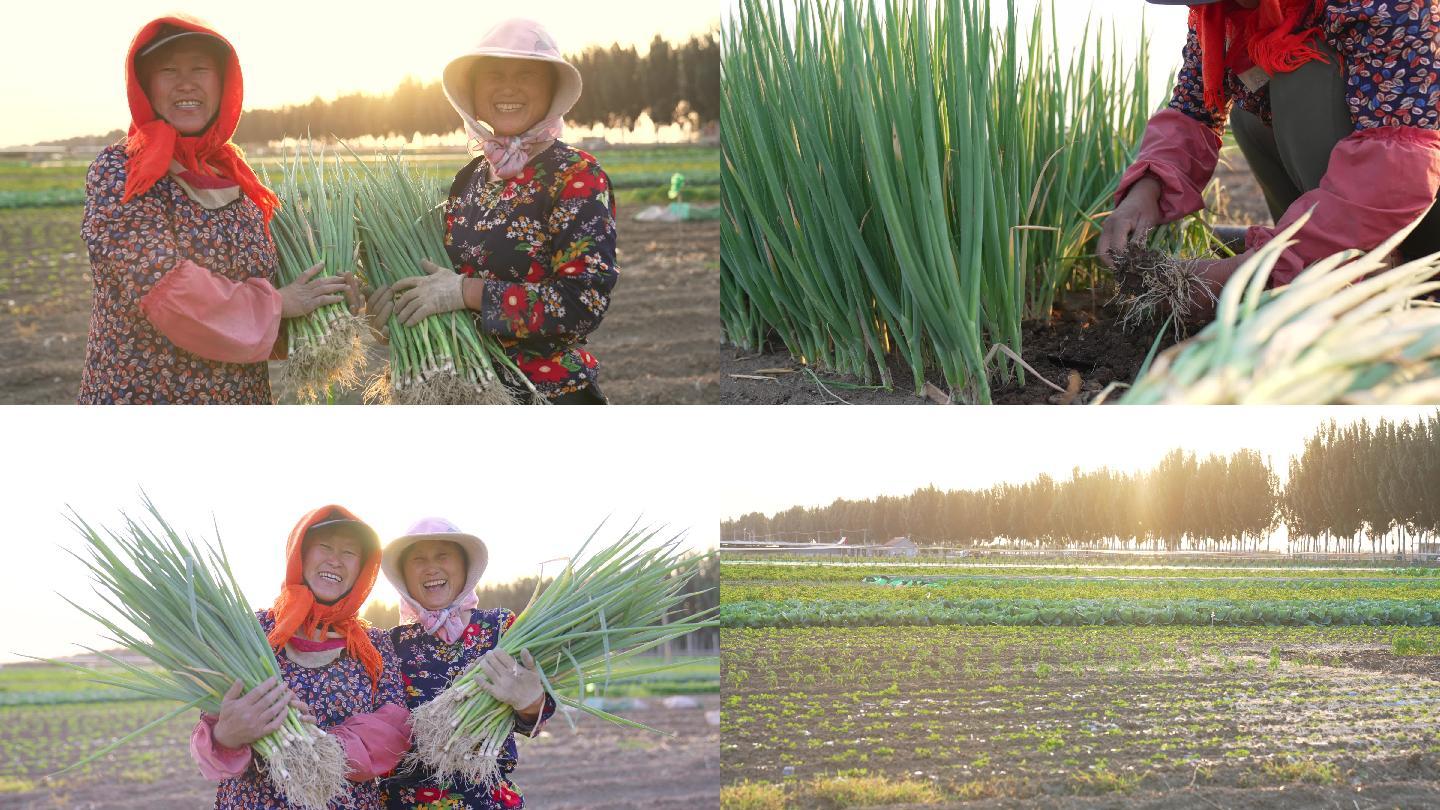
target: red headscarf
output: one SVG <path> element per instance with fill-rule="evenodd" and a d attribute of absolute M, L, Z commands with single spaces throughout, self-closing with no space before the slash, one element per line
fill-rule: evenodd
<path fill-rule="evenodd" d="M 359 521 L 352 513 L 340 506 L 330 505 L 314 510 L 303 517 L 292 530 L 287 543 L 287 565 L 284 585 L 272 608 L 275 624 L 267 638 L 277 653 L 300 631 L 322 636 L 331 630 L 339 632 L 345 639 L 347 653 L 361 662 L 372 681 L 372 687 L 377 689 L 382 667 L 382 659 L 367 635 L 368 623 L 357 615 L 375 583 L 380 566 L 381 556 L 377 547 L 370 549 L 352 589 L 342 598 L 330 606 L 317 602 L 305 581 L 303 570 L 303 545 L 306 533 L 315 524 L 327 519 L 340 518 Z"/>
<path fill-rule="evenodd" d="M 233 46 L 210 27 L 193 17 L 178 15 L 158 18 L 145 25 L 132 41 L 126 64 L 127 97 L 132 117 L 126 144 L 129 160 L 123 203 L 146 192 L 168 172 L 172 158 L 190 171 L 202 175 L 218 175 L 239 185 L 243 193 L 259 207 L 268 223 L 279 203 L 278 197 L 261 182 L 246 162 L 239 147 L 230 142 L 240 119 L 243 100 L 243 79 L 238 59 Z M 208 34 L 223 42 L 228 50 L 219 109 L 210 127 L 198 136 L 184 136 L 156 114 L 137 73 L 137 55 L 155 39 L 165 26 Z"/>
<path fill-rule="evenodd" d="M 1323 8 L 1327 0 L 1261 0 L 1255 9 L 1242 9 L 1228 1 L 1191 7 L 1190 24 L 1197 30 L 1202 59 L 1205 105 L 1218 112 L 1224 105 L 1223 86 L 1225 69 L 1239 74 L 1256 65 L 1271 75 L 1289 72 L 1312 60 L 1328 61 L 1308 41 L 1319 32 L 1319 28 L 1296 30 L 1309 11 Z"/>

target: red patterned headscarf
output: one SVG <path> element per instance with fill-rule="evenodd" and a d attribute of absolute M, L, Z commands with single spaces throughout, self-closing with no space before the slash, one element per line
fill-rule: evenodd
<path fill-rule="evenodd" d="M 1201 51 L 1205 105 L 1218 112 L 1224 105 L 1224 75 L 1227 68 L 1238 74 L 1256 65 L 1271 75 L 1289 72 L 1312 60 L 1327 61 L 1309 42 L 1320 30 L 1314 27 L 1297 30 L 1309 11 L 1323 9 L 1326 0 L 1261 0 L 1255 9 L 1243 9 L 1228 1 L 1191 7 L 1190 23 L 1197 31 Z"/>
<path fill-rule="evenodd" d="M 232 45 L 209 26 L 195 18 L 183 15 L 160 17 L 145 25 L 131 43 L 126 64 L 127 96 L 132 118 L 125 145 L 129 159 L 123 203 L 145 193 L 168 172 L 172 158 L 195 174 L 221 177 L 233 181 L 259 207 L 268 223 L 279 204 L 278 197 L 260 181 L 246 161 L 239 147 L 230 142 L 240 119 L 243 101 L 243 79 L 238 58 Z M 215 120 L 198 136 L 185 136 L 156 114 L 137 71 L 137 56 L 168 27 L 212 35 L 226 45 L 228 53 L 219 108 Z"/>
<path fill-rule="evenodd" d="M 381 558 L 378 547 L 370 549 L 352 588 L 343 598 L 329 605 L 318 602 L 304 579 L 303 553 L 305 536 L 312 526 L 325 520 L 336 518 L 359 521 L 352 513 L 340 506 L 331 505 L 316 509 L 304 516 L 292 530 L 287 543 L 287 563 L 285 580 L 280 594 L 272 607 L 275 623 L 267 638 L 277 654 L 298 632 L 304 631 L 322 636 L 330 630 L 340 633 L 345 639 L 347 653 L 361 662 L 372 681 L 372 687 L 378 689 L 383 662 L 367 633 L 368 623 L 358 615 L 377 579 Z"/>

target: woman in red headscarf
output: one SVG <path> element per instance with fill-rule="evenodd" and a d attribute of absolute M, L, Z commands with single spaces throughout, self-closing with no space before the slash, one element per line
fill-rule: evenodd
<path fill-rule="evenodd" d="M 243 81 L 238 58 L 227 40 L 195 19 L 176 16 L 153 20 L 136 35 L 126 61 L 127 93 L 133 122 L 126 140 L 102 151 L 89 169 L 82 235 L 89 250 L 93 278 L 92 315 L 79 403 L 271 403 L 266 360 L 283 352 L 277 345 L 282 317 L 300 317 L 325 304 L 342 301 L 353 277 L 316 277 L 318 266 L 278 291 L 271 283 L 278 261 L 267 223 L 280 201 L 261 183 L 230 139 L 241 116 Z"/>
<path fill-rule="evenodd" d="M 411 743 L 403 682 L 388 633 L 372 628 L 358 615 L 377 578 L 381 560 L 378 538 L 371 528 L 340 506 L 326 506 L 305 515 L 292 531 L 288 541 L 285 583 L 273 607 L 256 614 L 277 655 L 282 680 L 264 682 L 246 694 L 238 681 L 223 700 L 219 716 L 202 715 L 192 735 L 191 751 L 205 777 L 219 781 L 216 808 L 285 808 L 290 806 L 261 773 L 249 745 L 280 727 L 291 704 L 341 743 L 347 756 L 346 793 L 337 800 L 341 806 L 363 810 L 380 810 L 383 806 L 375 778 L 393 770 Z"/>
<path fill-rule="evenodd" d="M 1270 276 L 1270 284 L 1288 284 L 1306 265 L 1347 248 L 1372 249 L 1424 213 L 1440 190 L 1440 10 L 1429 0 L 1147 0 L 1152 3 L 1190 6 L 1189 33 L 1182 69 L 1170 105 L 1150 119 L 1137 160 L 1123 175 L 1116 195 L 1117 207 L 1105 223 L 1099 245 L 1102 260 L 1156 225 L 1177 220 L 1204 207 L 1201 192 L 1212 177 L 1227 121 L 1263 190 L 1275 224 L 1248 228 L 1241 256 L 1203 264 L 1203 273 L 1218 287 L 1249 253 L 1309 211 L 1314 211 Z M 1400 252 L 1409 260 L 1440 250 L 1440 212 L 1431 212 L 1401 245 Z"/>

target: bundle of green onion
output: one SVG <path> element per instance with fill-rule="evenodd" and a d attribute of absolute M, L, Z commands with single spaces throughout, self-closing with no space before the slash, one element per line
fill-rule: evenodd
<path fill-rule="evenodd" d="M 353 178 L 338 158 L 326 159 L 323 148 L 309 141 L 303 150 L 298 143 L 283 167 L 280 183 L 270 183 L 283 203 L 270 222 L 279 257 L 278 283 L 289 284 L 318 262 L 325 262 L 319 275 L 332 276 L 353 270 L 358 262 Z M 315 401 L 332 393 L 335 387 L 352 388 L 358 385 L 365 360 L 362 338 L 366 330 L 364 319 L 352 313 L 344 303 L 324 305 L 307 316 L 285 319 L 289 350 L 285 370 L 287 380 L 301 398 Z"/>
<path fill-rule="evenodd" d="M 141 522 L 124 515 L 124 529 L 98 531 L 73 512 L 68 518 L 86 540 L 88 557 L 74 554 L 88 568 L 99 597 L 135 631 L 95 611 L 70 603 L 107 629 L 112 641 L 152 662 L 158 669 L 147 668 L 93 649 L 89 650 L 122 671 L 93 670 L 57 661 L 51 662 L 77 670 L 88 680 L 183 704 L 173 711 L 70 767 L 76 767 L 98 758 L 155 727 L 194 708 L 218 715 L 222 697 L 237 678 L 248 691 L 279 672 L 275 655 L 231 571 L 222 542 L 201 545 L 176 533 L 146 496 L 142 503 L 153 522 Z M 280 730 L 253 743 L 252 750 L 263 758 L 269 781 L 292 805 L 322 809 L 345 790 L 346 755 L 338 740 L 303 720 L 293 707 Z"/>
<path fill-rule="evenodd" d="M 479 331 L 467 311 L 431 315 L 412 328 L 404 326 L 393 313 L 389 320 L 390 362 L 388 381 L 383 375 L 369 391 L 370 398 L 402 404 L 516 404 L 516 398 L 505 382 L 524 387 L 535 405 L 547 402 L 508 357 L 496 339 Z M 360 170 L 358 218 L 363 241 L 364 275 L 368 284 L 378 290 L 407 277 L 422 275 L 421 259 L 445 267 L 452 266 L 444 245 L 443 192 L 436 184 L 415 170 L 398 155 L 385 155 L 377 165 L 356 160 Z"/>
<path fill-rule="evenodd" d="M 1389 256 L 1415 225 L 1406 228 L 1366 255 L 1356 250 L 1340 252 L 1305 269 L 1286 287 L 1266 291 L 1265 285 L 1279 257 L 1308 218 L 1308 213 L 1242 264 L 1220 292 L 1215 321 L 1191 339 L 1165 350 L 1120 401 L 1132 404 L 1419 404 L 1440 401 L 1440 306 L 1420 298 L 1440 289 L 1440 253 L 1387 269 Z"/>
<path fill-rule="evenodd" d="M 613 715 L 585 702 L 588 684 L 603 692 L 614 666 L 694 630 L 715 625 L 710 609 L 664 624 L 668 614 L 689 596 L 684 587 L 706 561 L 706 556 L 686 556 L 678 550 L 679 537 L 646 548 L 658 531 L 632 528 L 617 541 L 578 565 L 572 560 L 555 580 L 536 596 L 499 639 L 497 647 L 518 658 L 521 649 L 530 651 L 541 669 L 545 690 L 556 702 L 621 725 L 655 731 L 639 723 Z M 412 756 L 438 774 L 455 774 L 480 784 L 492 784 L 499 776 L 497 759 L 515 722 L 514 710 L 475 686 L 476 667 L 469 668 L 435 699 L 412 712 L 411 720 L 416 749 Z M 667 664 L 627 671 L 638 675 L 665 669 Z M 577 553 L 579 559 L 599 531 L 598 527 Z"/>

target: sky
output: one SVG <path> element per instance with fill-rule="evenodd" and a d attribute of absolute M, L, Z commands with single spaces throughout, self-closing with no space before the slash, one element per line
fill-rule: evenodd
<path fill-rule="evenodd" d="M 861 499 L 884 495 L 904 495 L 932 484 L 940 489 L 982 489 L 998 483 L 1030 481 L 1042 473 L 1067 479 L 1074 468 L 1130 471 L 1150 468 L 1173 448 L 1187 449 L 1199 455 L 1228 453 L 1247 448 L 1259 450 L 1283 478 L 1290 454 L 1299 452 L 1318 426 L 1332 419 L 1338 422 L 1387 416 L 1393 420 L 1433 414 L 1436 408 L 1282 407 L 1117 407 L 865 408 L 857 419 L 858 408 L 767 408 L 764 416 L 749 419 L 742 449 L 769 448 L 741 473 L 729 477 L 718 510 L 725 519 L 753 512 L 773 513 L 796 505 L 821 506 L 840 498 Z"/>
<path fill-rule="evenodd" d="M 271 605 L 283 580 L 285 537 L 304 513 L 329 502 L 344 505 L 374 527 L 384 541 L 401 536 L 409 525 L 423 516 L 443 516 L 488 543 L 489 563 L 482 582 L 500 583 L 535 574 L 542 562 L 571 554 L 602 521 L 607 521 L 598 538 L 614 540 L 636 520 L 687 534 L 686 545 L 697 550 L 718 546 L 717 433 L 699 429 L 709 408 L 610 408 L 601 420 L 577 419 L 561 408 L 483 409 L 288 408 L 90 409 L 15 406 L 4 410 L 5 438 L 0 484 L 7 526 L 0 544 L 0 615 L 7 617 L 0 639 L 0 664 L 24 655 L 51 657 L 80 652 L 75 643 L 101 644 L 96 626 L 57 595 L 97 608 L 85 571 L 65 550 L 80 550 L 84 542 L 62 518 L 68 505 L 93 524 L 116 525 L 121 508 L 138 515 L 142 486 L 172 526 L 211 539 L 213 516 L 246 597 L 255 606 Z M 372 594 L 393 603 L 397 595 L 382 576 Z"/>
<path fill-rule="evenodd" d="M 129 114 L 125 99 L 124 60 L 131 39 L 147 21 L 178 10 L 205 19 L 236 46 L 244 73 L 247 109 L 269 108 L 357 91 L 388 93 L 408 74 L 427 82 L 437 79 L 444 64 L 479 40 L 492 24 L 511 14 L 501 6 L 451 0 L 411 0 L 398 4 L 361 0 L 344 4 L 266 0 L 223 2 L 219 0 L 131 0 L 121 3 L 92 0 L 49 0 L 8 4 L 0 30 L 0 145 L 30 144 L 37 141 L 103 133 L 128 126 Z M 565 53 L 577 53 L 590 44 L 646 46 L 656 33 L 676 42 L 718 26 L 720 5 L 662 0 L 623 0 L 606 4 L 576 0 L 539 0 L 515 6 L 513 16 L 527 16 L 547 26 Z"/>

